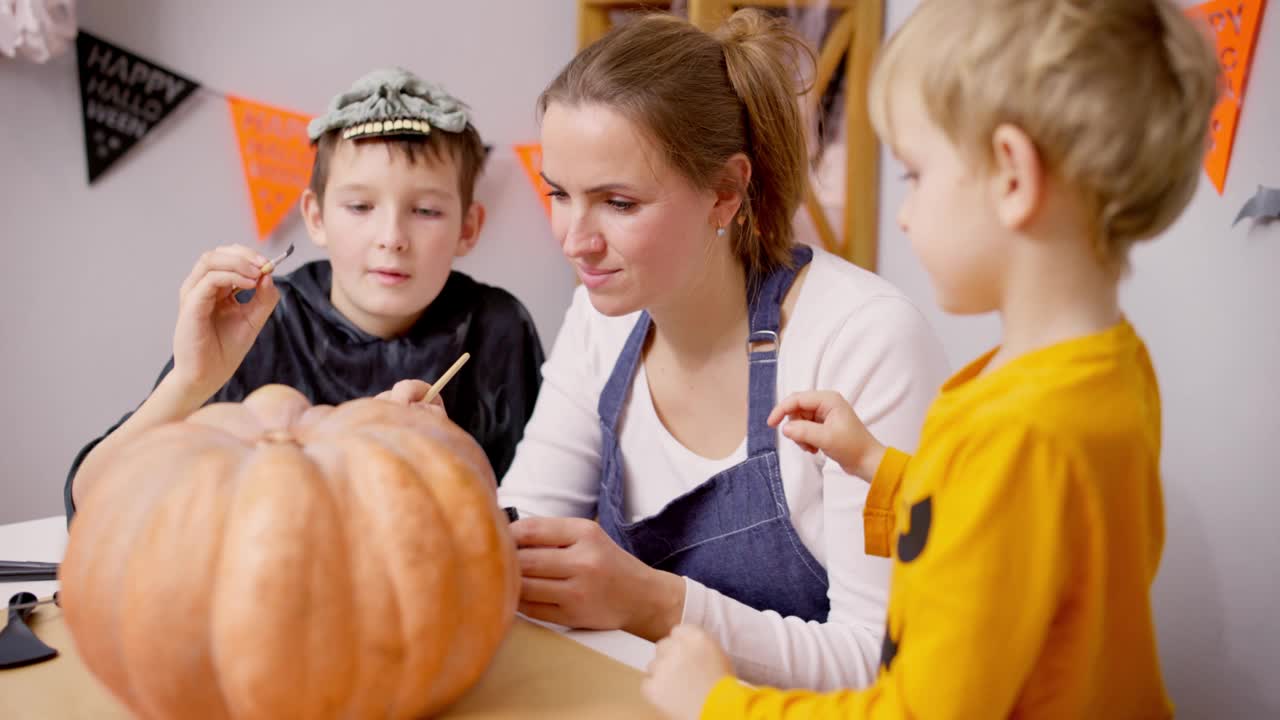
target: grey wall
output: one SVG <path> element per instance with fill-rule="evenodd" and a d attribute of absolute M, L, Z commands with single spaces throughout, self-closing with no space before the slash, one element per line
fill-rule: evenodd
<path fill-rule="evenodd" d="M 179 284 L 200 251 L 226 242 L 255 242 L 228 110 L 218 98 L 198 95 L 91 189 L 85 183 L 76 77 L 70 57 L 45 66 L 0 60 L 0 235 L 6 303 L 0 309 L 0 523 L 61 513 L 62 477 L 75 449 L 143 397 L 168 352 Z M 1274 518 L 1280 503 L 1280 314 L 1280 225 L 1229 227 L 1238 209 L 1259 183 L 1280 186 L 1280 22 L 1274 9 L 1263 25 L 1224 197 L 1205 180 L 1186 216 L 1161 239 L 1137 251 L 1135 276 L 1124 289 L 1125 307 L 1153 350 L 1165 402 L 1165 478 L 1168 537 L 1155 597 L 1165 669 L 1181 717 L 1259 718 L 1280 716 L 1280 685 L 1269 678 L 1280 663 L 1280 538 Z M 509 287 L 529 305 L 549 347 L 574 284 L 509 145 L 537 138 L 533 104 L 539 90 L 571 55 L 576 41 L 576 4 L 567 0 L 438 2 L 323 3 L 277 0 L 271 3 L 119 0 L 79 4 L 83 27 L 219 89 L 302 111 L 321 112 L 329 96 L 371 67 L 401 63 L 441 82 L 473 105 L 481 132 L 499 148 L 478 192 L 491 211 L 482 246 L 461 265 L 484 280 Z M 931 308 L 929 284 L 892 221 L 902 190 L 888 157 L 882 182 L 882 273 Z M 957 319 L 934 313 L 932 319 L 957 365 L 997 340 L 994 318 Z M 305 258 L 317 256 L 296 222 L 271 247 L 297 241 Z M 913 0 L 890 0 L 889 25 L 895 28 L 916 5 Z"/>

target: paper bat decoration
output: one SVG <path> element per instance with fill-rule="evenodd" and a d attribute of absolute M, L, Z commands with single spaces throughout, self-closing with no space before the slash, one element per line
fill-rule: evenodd
<path fill-rule="evenodd" d="M 1233 223 L 1233 227 L 1246 217 L 1250 217 L 1260 221 L 1280 219 L 1280 189 L 1259 186 L 1256 194 L 1245 203 Z"/>

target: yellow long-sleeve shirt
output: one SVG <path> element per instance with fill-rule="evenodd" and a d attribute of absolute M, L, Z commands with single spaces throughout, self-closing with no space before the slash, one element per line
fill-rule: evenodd
<path fill-rule="evenodd" d="M 878 471 L 868 497 L 865 524 L 868 551 L 894 555 L 894 567 L 880 675 L 871 689 L 824 694 L 749 688 L 728 677 L 718 683 L 705 703 L 702 718 L 1147 718 L 1173 715 L 1160 674 L 1149 592 L 1157 569 L 1164 537 L 1162 497 L 1159 480 L 1160 404 L 1157 385 L 1146 348 L 1127 322 L 1105 331 L 1027 354 L 984 375 L 991 353 L 977 360 L 950 379 L 929 412 L 915 458 L 890 450 Z"/>

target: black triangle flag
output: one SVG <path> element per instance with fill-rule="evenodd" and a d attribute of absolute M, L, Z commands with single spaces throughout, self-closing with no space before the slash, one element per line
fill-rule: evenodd
<path fill-rule="evenodd" d="M 198 83 L 81 30 L 76 40 L 84 136 L 89 182 L 93 182 L 198 88 Z"/>

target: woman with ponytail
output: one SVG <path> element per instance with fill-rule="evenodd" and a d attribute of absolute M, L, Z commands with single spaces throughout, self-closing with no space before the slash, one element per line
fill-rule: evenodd
<path fill-rule="evenodd" d="M 622 629 L 656 641 L 681 622 L 699 625 L 721 640 L 746 680 L 821 689 L 865 685 L 873 681 L 881 648 L 890 561 L 865 555 L 862 528 L 867 483 L 851 478 L 836 464 L 779 438 L 766 421 L 777 399 L 802 390 L 838 389 L 878 436 L 900 447 L 913 447 L 922 418 L 947 370 L 940 345 L 918 309 L 890 284 L 824 251 L 796 244 L 791 223 L 802 198 L 807 162 L 798 82 L 812 53 L 784 24 L 756 11 L 739 11 L 713 34 L 668 15 L 645 16 L 625 23 L 575 57 L 541 95 L 543 171 L 552 193 L 552 227 L 581 281 L 547 364 L 540 398 L 499 496 L 522 515 L 512 526 L 523 576 L 521 611 L 530 617 L 581 628 Z"/>

